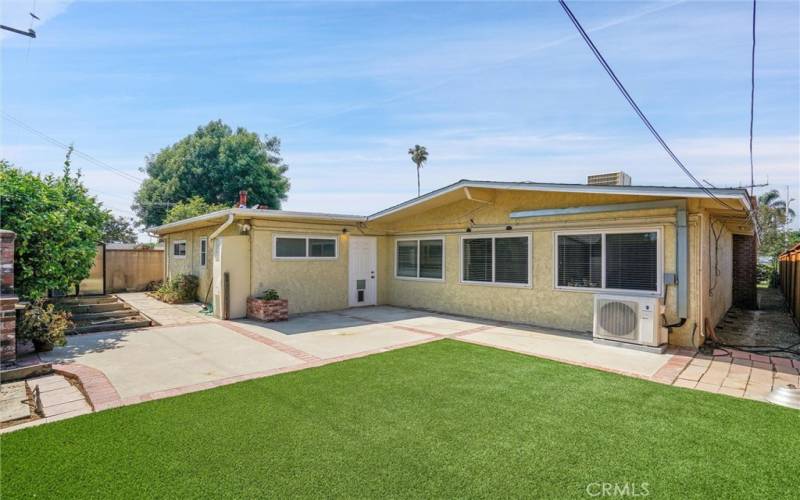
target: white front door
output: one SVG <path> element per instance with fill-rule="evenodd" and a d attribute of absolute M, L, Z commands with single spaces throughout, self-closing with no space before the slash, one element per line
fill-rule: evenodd
<path fill-rule="evenodd" d="M 350 307 L 373 305 L 377 305 L 377 241 L 375 237 L 351 236 L 349 240 L 349 288 L 348 303 Z"/>

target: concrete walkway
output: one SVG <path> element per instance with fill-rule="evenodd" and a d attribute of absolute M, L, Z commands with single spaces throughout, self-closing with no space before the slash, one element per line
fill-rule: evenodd
<path fill-rule="evenodd" d="M 761 400 L 777 384 L 798 383 L 800 364 L 795 365 L 789 360 L 722 351 L 716 357 L 703 357 L 692 350 L 672 349 L 663 355 L 592 343 L 591 336 L 541 328 L 385 306 L 359 308 L 294 316 L 287 322 L 267 323 L 248 320 L 220 321 L 200 313 L 198 304 L 178 306 L 166 305 L 143 294 L 118 295 L 163 326 L 69 337 L 68 345 L 40 355 L 43 361 L 52 362 L 57 371 L 80 379 L 93 408 L 97 410 L 182 394 L 275 374 L 303 369 L 446 338 L 488 346 L 677 386 Z"/>

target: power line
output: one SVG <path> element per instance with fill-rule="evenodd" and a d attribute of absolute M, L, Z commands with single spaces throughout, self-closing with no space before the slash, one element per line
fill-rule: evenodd
<path fill-rule="evenodd" d="M 751 62 L 751 89 L 750 116 L 749 139 L 749 150 L 751 186 L 750 194 L 753 195 L 754 185 L 754 173 L 753 150 L 754 107 L 755 73 L 755 59 L 756 37 L 756 0 L 753 0 L 752 27 L 752 39 Z"/>
<path fill-rule="evenodd" d="M 558 1 L 568 16 L 580 33 L 582 37 L 625 98 L 648 129 L 671 158 L 693 182 L 696 186 L 702 190 L 709 196 L 726 207 L 732 210 L 740 210 L 731 206 L 720 199 L 701 183 L 680 160 L 657 131 L 633 99 L 616 75 L 575 16 L 563 0 Z"/>
<path fill-rule="evenodd" d="M 144 180 L 114 167 L 93 157 L 88 154 L 73 148 L 73 154 L 78 157 L 83 159 L 95 165 L 108 170 L 116 174 L 129 181 L 139 184 Z M 36 129 L 22 121 L 14 117 L 3 111 L 2 114 L 4 118 L 19 127 L 31 133 L 56 146 L 65 150 L 69 150 L 70 146 Z"/>

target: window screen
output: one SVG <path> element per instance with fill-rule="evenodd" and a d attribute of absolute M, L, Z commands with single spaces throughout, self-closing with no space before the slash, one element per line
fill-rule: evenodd
<path fill-rule="evenodd" d="M 615 289 L 657 291 L 657 232 L 646 232 L 644 233 L 630 233 L 606 234 L 606 288 Z"/>
<path fill-rule="evenodd" d="M 308 243 L 309 257 L 336 257 L 336 239 L 325 239 L 309 238 Z"/>
<path fill-rule="evenodd" d="M 575 287 L 602 288 L 601 274 L 602 270 L 602 234 L 582 234 L 578 235 L 558 235 L 558 286 Z"/>
<path fill-rule="evenodd" d="M 419 240 L 419 277 L 424 278 L 441 279 L 443 275 L 443 240 Z"/>
<path fill-rule="evenodd" d="M 528 237 L 499 237 L 495 239 L 495 282 L 502 283 L 513 283 L 528 284 Z"/>
<path fill-rule="evenodd" d="M 486 282 L 492 282 L 492 238 L 466 238 L 462 240 L 463 242 L 463 281 Z"/>
<path fill-rule="evenodd" d="M 397 276 L 402 277 L 417 277 L 417 241 L 397 241 Z"/>
<path fill-rule="evenodd" d="M 306 238 L 292 238 L 278 237 L 276 240 L 276 257 L 306 257 Z"/>

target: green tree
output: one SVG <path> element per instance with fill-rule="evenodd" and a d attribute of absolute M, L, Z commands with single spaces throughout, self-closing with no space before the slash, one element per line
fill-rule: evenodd
<path fill-rule="evenodd" d="M 179 202 L 171 207 L 167 213 L 163 221 L 164 224 L 189 218 L 232 207 L 231 205 L 208 203 L 199 196 L 194 196 L 186 200 Z"/>
<path fill-rule="evenodd" d="M 232 205 L 237 199 L 240 190 L 248 190 L 248 200 L 253 204 L 261 204 L 273 209 L 280 209 L 282 200 L 286 200 L 290 184 L 285 174 L 288 168 L 280 155 L 280 140 L 276 137 L 266 136 L 262 139 L 259 135 L 242 128 L 233 129 L 218 119 L 200 127 L 192 134 L 148 157 L 144 171 L 148 176 L 136 194 L 133 208 L 145 226 L 159 225 L 163 222 L 170 206 L 195 196 L 202 198 L 206 203 Z"/>
<path fill-rule="evenodd" d="M 15 286 L 19 296 L 29 301 L 47 296 L 48 290 L 71 290 L 83 279 L 88 277 L 94 258 L 97 244 L 102 241 L 103 227 L 109 216 L 95 198 L 89 195 L 80 178 L 80 173 L 72 174 L 70 167 L 71 148 L 67 154 L 62 176 L 47 175 L 43 177 L 17 168 L 8 162 L 0 160 L 0 212 L 2 216 L 2 228 L 17 233 L 15 245 Z"/>
<path fill-rule="evenodd" d="M 416 144 L 413 148 L 409 148 L 408 153 L 411 157 L 412 162 L 416 165 L 418 186 L 418 198 L 421 194 L 420 181 L 420 169 L 424 163 L 428 160 L 428 153 L 425 147 Z"/>
<path fill-rule="evenodd" d="M 131 218 L 126 218 L 121 216 L 117 217 L 108 212 L 109 216 L 103 228 L 103 242 L 108 243 L 136 243 L 138 240 L 135 221 Z"/>
<path fill-rule="evenodd" d="M 793 231 L 788 231 L 788 226 L 795 217 L 795 212 L 787 206 L 787 200 L 782 200 L 777 190 L 771 190 L 759 195 L 757 213 L 760 244 L 760 254 L 770 258 L 774 261 L 778 255 L 793 243 Z"/>

